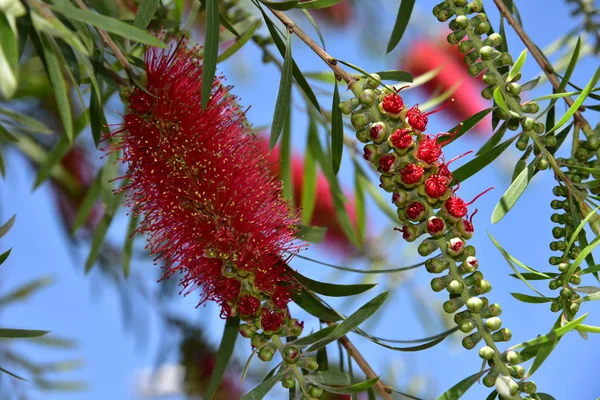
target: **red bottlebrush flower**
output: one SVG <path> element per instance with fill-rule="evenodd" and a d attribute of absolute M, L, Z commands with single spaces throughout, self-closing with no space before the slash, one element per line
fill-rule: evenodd
<path fill-rule="evenodd" d="M 385 112 L 395 115 L 400 113 L 404 109 L 404 105 L 403 100 L 399 94 L 395 93 L 391 93 L 384 96 L 382 101 L 381 106 Z"/>
<path fill-rule="evenodd" d="M 384 154 L 379 160 L 379 162 L 380 170 L 384 172 L 390 172 L 396 160 L 396 157 L 392 154 Z"/>
<path fill-rule="evenodd" d="M 447 177 L 451 182 L 453 178 L 451 171 L 450 173 L 448 166 L 455 161 L 471 153 L 473 153 L 473 151 L 469 151 L 465 153 L 455 157 L 446 163 L 441 163 L 443 164 L 438 165 L 438 174 Z"/>
<path fill-rule="evenodd" d="M 215 81 L 210 100 L 204 110 L 199 106 L 201 102 L 202 68 L 200 61 L 185 46 L 185 40 L 167 50 L 149 48 L 145 53 L 146 84 L 145 91 L 135 87 L 127 96 L 128 106 L 122 129 L 113 135 L 118 141 L 116 148 L 123 150 L 122 160 L 128 167 L 127 203 L 143 217 L 139 231 L 148 235 L 148 248 L 164 265 L 166 278 L 177 272 L 183 273 L 182 285 L 187 292 L 201 287 L 200 301 L 213 300 L 223 304 L 228 295 L 223 288 L 223 272 L 233 273 L 242 270 L 258 275 L 261 270 L 273 271 L 274 260 L 285 253 L 294 255 L 299 248 L 295 241 L 295 217 L 290 215 L 287 204 L 281 196 L 281 184 L 272 178 L 260 149 L 259 142 L 245 122 L 244 114 L 219 77 Z M 232 311 L 224 310 L 224 315 L 231 315 Z"/>
<path fill-rule="evenodd" d="M 433 110 L 426 113 L 422 113 L 419 109 L 418 104 L 410 108 L 407 112 L 406 118 L 411 127 L 416 130 L 421 132 L 425 131 L 428 123 L 428 116 L 435 113 L 440 111 L 447 107 L 453 103 L 454 99 L 451 99 L 451 101 Z"/>
<path fill-rule="evenodd" d="M 424 212 L 425 208 L 422 203 L 418 202 L 413 202 L 407 206 L 405 211 L 407 216 L 412 220 L 419 220 L 421 216 Z"/>
<path fill-rule="evenodd" d="M 282 310 L 286 309 L 287 305 L 291 300 L 291 293 L 289 287 L 279 286 L 275 291 L 271 297 L 271 300 L 276 307 Z"/>
<path fill-rule="evenodd" d="M 323 245 L 348 253 L 352 251 L 352 246 L 348 241 L 337 219 L 329 182 L 321 172 L 318 172 L 316 179 L 315 195 L 316 200 L 311 221 L 311 224 L 317 226 L 323 226 L 328 228 Z M 294 205 L 299 206 L 301 202 L 305 178 L 304 171 L 304 159 L 301 154 L 291 153 L 291 162 L 293 193 Z M 270 170 L 273 177 L 279 177 L 280 173 L 280 151 L 278 146 L 271 151 L 269 147 L 269 142 L 267 137 L 263 137 L 261 141 L 261 150 L 263 154 L 267 159 Z M 355 199 L 351 196 L 347 196 L 345 207 L 352 223 L 355 223 L 356 219 Z"/>
<path fill-rule="evenodd" d="M 352 5 L 350 1 L 346 0 L 326 8 L 318 9 L 314 10 L 317 16 L 329 23 L 333 25 L 340 26 L 344 26 L 351 20 L 353 12 Z M 309 0 L 301 0 L 301 2 L 311 1 Z"/>
<path fill-rule="evenodd" d="M 443 233 L 445 231 L 446 225 L 445 227 L 445 223 L 442 218 L 436 217 L 431 217 L 427 223 L 427 229 L 429 233 L 433 236 L 436 236 Z"/>
<path fill-rule="evenodd" d="M 465 217 L 468 213 L 468 206 L 475 202 L 475 201 L 486 193 L 493 189 L 492 186 L 481 193 L 477 195 L 474 199 L 467 203 L 462 199 L 458 197 L 454 196 L 448 199 L 445 203 L 445 207 L 449 215 L 456 218 L 461 218 Z"/>
<path fill-rule="evenodd" d="M 401 60 L 401 68 L 417 76 L 435 69 L 439 68 L 437 75 L 420 87 L 430 95 L 436 92 L 444 92 L 456 87 L 452 95 L 455 101 L 446 109 L 458 121 L 462 121 L 488 107 L 485 100 L 479 95 L 484 86 L 479 80 L 469 75 L 466 66 L 463 61 L 456 56 L 457 50 L 446 42 L 445 37 L 438 42 L 427 39 L 422 39 L 412 42 L 406 52 L 407 56 Z M 475 126 L 475 130 L 480 136 L 489 137 L 491 130 L 491 117 L 489 116 Z"/>
<path fill-rule="evenodd" d="M 432 164 L 437 162 L 442 153 L 442 147 L 437 141 L 437 137 L 425 137 L 419 144 L 417 152 L 417 157 L 421 160 L 427 163 Z"/>
<path fill-rule="evenodd" d="M 409 148 L 413 144 L 414 140 L 410 130 L 408 129 L 402 128 L 396 130 L 390 137 L 391 142 L 394 147 L 404 150 Z"/>
<path fill-rule="evenodd" d="M 225 278 L 215 282 L 215 291 L 221 294 L 220 296 L 222 300 L 231 301 L 236 299 L 239 295 L 241 287 L 241 283 L 238 279 L 234 278 Z"/>
<path fill-rule="evenodd" d="M 261 304 L 259 299 L 252 295 L 247 294 L 242 296 L 239 300 L 238 305 L 238 310 L 241 315 L 248 316 L 256 314 Z"/>
<path fill-rule="evenodd" d="M 412 185 L 418 182 L 422 179 L 424 172 L 424 168 L 416 164 L 408 164 L 400 171 L 401 181 L 405 184 Z"/>
<path fill-rule="evenodd" d="M 261 315 L 261 324 L 264 331 L 271 332 L 276 332 L 280 330 L 283 324 L 285 318 L 286 312 L 279 312 L 265 308 L 262 308 Z"/>
<path fill-rule="evenodd" d="M 428 196 L 432 198 L 439 198 L 443 196 L 446 192 L 451 181 L 445 176 L 437 174 L 433 174 L 428 177 L 425 183 L 425 191 Z"/>

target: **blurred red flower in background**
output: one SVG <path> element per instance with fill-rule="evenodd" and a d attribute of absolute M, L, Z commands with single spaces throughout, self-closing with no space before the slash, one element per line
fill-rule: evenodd
<path fill-rule="evenodd" d="M 413 41 L 400 61 L 401 68 L 416 76 L 423 74 L 440 67 L 440 72 L 436 76 L 421 87 L 428 95 L 444 92 L 458 85 L 452 96 L 455 101 L 444 110 L 455 118 L 457 122 L 463 121 L 478 112 L 488 107 L 486 101 L 481 97 L 480 93 L 484 86 L 480 80 L 469 75 L 463 60 L 463 55 L 458 52 L 456 46 L 450 46 L 444 38 L 437 41 L 425 38 Z M 489 137 L 491 132 L 491 118 L 489 115 L 473 128 L 478 135 Z"/>
<path fill-rule="evenodd" d="M 345 0 L 333 5 L 329 7 L 320 9 L 315 9 L 314 12 L 317 17 L 332 25 L 341 26 L 345 25 L 349 22 L 353 15 L 352 4 L 349 0 Z M 309 0 L 301 0 L 301 2 L 311 1 Z"/>

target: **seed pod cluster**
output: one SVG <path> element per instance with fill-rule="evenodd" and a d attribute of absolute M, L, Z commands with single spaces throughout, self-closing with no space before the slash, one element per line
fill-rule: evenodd
<path fill-rule="evenodd" d="M 358 140 L 365 143 L 363 157 L 380 172 L 380 187 L 392 194 L 392 202 L 397 208 L 398 219 L 404 224 L 398 229 L 409 243 L 423 238 L 418 247 L 419 254 L 429 258 L 425 264 L 427 271 L 438 276 L 432 279 L 431 286 L 435 292 L 447 291 L 449 299 L 443 304 L 444 311 L 453 315 L 459 329 L 468 335 L 461 342 L 466 349 L 471 349 L 482 343 L 478 354 L 489 364 L 489 372 L 483 381 L 486 386 L 494 386 L 501 375 L 506 382 L 512 396 L 520 393 L 527 395 L 535 392 L 535 384 L 520 385 L 516 380 L 524 378 L 524 369 L 517 365 L 520 361 L 518 355 L 509 359 L 497 349 L 496 343 L 510 341 L 512 334 L 508 328 L 503 328 L 500 316 L 502 310 L 499 304 L 491 303 L 484 295 L 491 291 L 491 284 L 480 271 L 475 248 L 467 243 L 474 233 L 472 218 L 468 218 L 468 207 L 474 200 L 468 203 L 456 195 L 452 174 L 448 167 L 453 160 L 445 162 L 442 145 L 451 141 L 455 133 L 425 134 L 429 117 L 415 106 L 408 109 L 398 91 L 385 87 L 379 90 L 380 78 L 374 73 L 362 84 L 356 83 L 352 89 L 356 97 L 341 103 L 340 108 L 344 114 L 349 114 Z"/>

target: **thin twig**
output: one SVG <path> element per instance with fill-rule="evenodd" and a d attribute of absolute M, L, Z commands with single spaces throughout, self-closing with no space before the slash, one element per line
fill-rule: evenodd
<path fill-rule="evenodd" d="M 342 336 L 339 340 L 340 344 L 346 349 L 351 357 L 355 360 L 357 364 L 365 374 L 368 379 L 378 378 L 378 376 L 372 368 L 359 351 L 350 340 L 347 336 Z M 379 392 L 385 400 L 392 400 L 391 391 L 383 382 L 380 377 L 375 385 Z M 328 325 L 336 325 L 330 322 Z"/>
<path fill-rule="evenodd" d="M 358 81 L 356 77 L 348 73 L 338 65 L 336 60 L 324 50 L 309 36 L 282 12 L 270 9 L 273 14 L 283 23 L 290 32 L 295 34 L 299 38 L 321 58 L 333 71 L 338 79 L 341 79 L 347 83 L 350 88 Z"/>
<path fill-rule="evenodd" d="M 544 56 L 506 6 L 503 0 L 493 0 L 502 15 L 506 18 L 507 22 L 512 26 L 514 30 L 528 49 L 540 66 L 557 93 L 559 88 L 560 84 L 553 67 L 549 64 Z M 574 114 L 575 124 L 582 128 L 582 129 L 586 135 L 593 134 L 591 127 L 578 109 Z M 572 98 L 567 96 L 563 98 L 570 108 L 574 102 Z"/>
<path fill-rule="evenodd" d="M 96 30 L 103 40 L 108 47 L 112 50 L 114 55 L 124 68 L 129 75 L 132 71 L 132 67 L 120 49 L 105 31 L 101 29 L 96 27 Z M 74 0 L 80 8 L 84 10 L 88 10 L 87 5 L 81 0 Z"/>

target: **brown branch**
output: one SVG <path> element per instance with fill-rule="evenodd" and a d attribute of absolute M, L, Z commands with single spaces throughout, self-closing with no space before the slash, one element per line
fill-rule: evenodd
<path fill-rule="evenodd" d="M 350 88 L 359 80 L 352 75 L 348 73 L 338 65 L 336 60 L 324 50 L 309 36 L 282 12 L 271 9 L 270 10 L 286 27 L 290 32 L 295 34 L 299 38 L 321 58 L 333 71 L 338 79 L 341 79 L 347 83 Z"/>
<path fill-rule="evenodd" d="M 114 55 L 124 68 L 130 77 L 132 73 L 132 68 L 130 64 L 122 52 L 116 44 L 105 31 L 101 29 L 96 27 L 96 30 L 103 40 L 108 47 L 112 50 Z M 81 0 L 74 0 L 80 8 L 84 10 L 89 10 L 85 3 Z"/>
<path fill-rule="evenodd" d="M 500 12 L 506 19 L 520 38 L 542 69 L 557 94 L 560 84 L 553 67 L 549 64 L 544 56 L 525 31 L 503 2 L 503 0 L 493 0 Z M 591 127 L 578 109 L 574 115 L 575 124 L 582 128 L 582 129 L 586 135 L 593 134 Z M 574 101 L 572 97 L 562 97 L 569 107 L 573 106 Z"/>
<path fill-rule="evenodd" d="M 365 374 L 368 379 L 378 378 L 378 376 L 372 368 L 359 351 L 350 340 L 347 336 L 342 336 L 339 340 L 340 344 L 346 349 L 351 357 L 355 360 L 357 364 Z M 386 400 L 392 400 L 391 391 L 383 382 L 380 377 L 375 385 L 377 389 L 382 396 Z M 333 323 L 328 323 L 329 326 L 336 325 Z"/>

